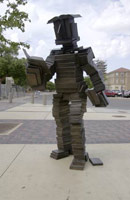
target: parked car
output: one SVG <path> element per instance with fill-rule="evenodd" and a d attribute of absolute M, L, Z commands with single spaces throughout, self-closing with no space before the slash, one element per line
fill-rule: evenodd
<path fill-rule="evenodd" d="M 112 90 L 115 94 L 115 96 L 122 96 L 122 92 L 119 90 Z"/>
<path fill-rule="evenodd" d="M 107 97 L 115 97 L 116 95 L 116 93 L 110 90 L 105 90 L 105 93 Z"/>
<path fill-rule="evenodd" d="M 130 96 L 130 91 L 124 91 L 124 96 L 125 98 L 129 98 Z"/>

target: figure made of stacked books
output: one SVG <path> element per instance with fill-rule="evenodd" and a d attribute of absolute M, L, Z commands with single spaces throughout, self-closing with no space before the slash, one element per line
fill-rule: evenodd
<path fill-rule="evenodd" d="M 81 170 L 84 169 L 85 163 L 88 159 L 88 155 L 85 150 L 85 131 L 83 121 L 83 115 L 86 110 L 86 104 L 87 96 L 89 97 L 93 105 L 100 107 L 107 106 L 108 103 L 103 91 L 105 88 L 105 86 L 94 62 L 93 61 L 94 55 L 91 47 L 85 48 L 77 46 L 77 42 L 80 39 L 78 35 L 77 29 L 77 25 L 74 21 L 74 18 L 81 16 L 79 15 L 62 15 L 55 17 L 48 21 L 48 23 L 53 23 L 56 37 L 56 45 L 63 45 L 61 49 L 51 51 L 50 54 L 45 61 L 40 57 L 29 56 L 25 51 L 28 62 L 27 75 L 30 86 L 34 89 L 41 90 L 45 89 L 46 82 L 50 80 L 56 72 L 55 87 L 56 85 L 56 94 L 53 95 L 53 115 L 55 119 L 56 123 L 56 128 L 57 150 L 53 150 L 50 156 L 55 159 L 60 159 L 68 156 L 72 153 L 74 157 L 70 167 L 70 169 L 77 169 Z M 93 84 L 93 89 L 89 90 L 84 80 L 83 73 L 84 71 L 89 75 L 91 80 Z M 98 163 L 99 160 L 90 160 L 95 164 L 101 164 L 101 162 Z"/>

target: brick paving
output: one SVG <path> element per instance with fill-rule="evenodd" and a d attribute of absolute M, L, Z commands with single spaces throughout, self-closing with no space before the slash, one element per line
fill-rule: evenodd
<path fill-rule="evenodd" d="M 0 120 L 0 123 L 4 122 L 9 123 L 23 123 L 19 128 L 14 131 L 9 135 L 0 135 L 0 144 L 55 144 L 56 142 L 56 132 L 55 130 L 56 126 L 54 121 L 52 120 Z M 86 143 L 90 144 L 101 143 L 130 143 L 130 121 L 128 120 L 123 121 L 113 120 L 106 120 L 102 121 L 98 120 L 91 120 L 87 121 L 85 120 L 84 122 L 86 134 Z"/>
<path fill-rule="evenodd" d="M 56 143 L 56 130 L 55 132 L 56 127 L 55 122 L 52 120 L 0 120 L 0 123 L 4 122 L 9 123 L 23 123 L 19 128 L 14 131 L 9 135 L 0 135 L 0 144 L 52 144 Z M 102 121 L 98 120 L 94 120 L 84 121 L 85 128 L 86 134 L 86 143 L 130 143 L 130 121 L 126 120 L 121 121 L 121 120 L 116 119 L 118 120 L 104 120 Z M 3 111 L 13 107 L 21 105 L 28 102 L 31 102 L 31 94 L 26 97 L 14 99 L 12 104 L 8 103 L 8 100 L 3 101 L 0 101 L 0 111 Z M 110 104 L 109 107 L 111 108 L 115 108 L 116 103 L 118 105 L 118 109 L 123 109 L 125 104 L 128 111 L 129 109 L 130 101 L 129 101 L 125 99 L 112 99 Z M 35 98 L 35 103 L 42 103 L 42 100 L 43 96 L 41 95 Z M 51 104 L 52 102 L 52 95 L 51 92 L 47 98 L 47 104 Z M 91 106 L 92 105 L 88 102 L 90 108 Z"/>
<path fill-rule="evenodd" d="M 0 123 L 0 134 L 4 135 L 5 134 L 9 134 L 10 130 L 14 129 L 15 128 L 20 124 L 18 123 L 10 123 L 4 122 L 6 123 Z"/>

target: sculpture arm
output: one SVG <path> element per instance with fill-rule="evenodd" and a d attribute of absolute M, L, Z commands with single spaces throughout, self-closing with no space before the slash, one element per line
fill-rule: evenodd
<path fill-rule="evenodd" d="M 87 94 L 93 104 L 93 105 L 98 106 L 107 106 L 108 104 L 108 102 L 105 93 L 103 92 L 105 89 L 105 85 L 102 79 L 102 77 L 100 73 L 97 68 L 96 64 L 93 61 L 94 55 L 92 50 L 90 46 L 89 48 L 81 50 L 79 53 L 79 59 L 80 65 L 85 72 L 89 75 L 93 85 L 94 89 L 92 90 L 87 89 Z"/>
<path fill-rule="evenodd" d="M 53 76 L 55 72 L 55 58 L 53 54 L 52 55 L 52 51 L 48 57 L 47 57 L 45 61 L 47 66 L 48 66 L 49 72 L 50 73 L 46 73 L 45 78 L 46 76 L 46 82 L 50 80 Z"/>
<path fill-rule="evenodd" d="M 80 64 L 83 70 L 84 71 L 89 75 L 93 85 L 94 89 L 97 93 L 101 91 L 105 90 L 105 84 L 103 82 L 100 72 L 98 70 L 96 65 L 93 61 L 94 55 L 92 50 L 90 46 L 89 48 L 82 50 L 81 53 L 79 53 Z"/>
<path fill-rule="evenodd" d="M 54 56 L 53 56 L 50 54 L 47 58 L 45 62 L 43 59 L 44 58 L 38 57 L 31 56 L 31 57 L 27 55 L 27 76 L 28 84 L 33 88 L 31 89 L 41 90 L 41 91 L 45 90 L 46 84 L 46 82 L 50 80 L 52 77 L 54 73 Z"/>

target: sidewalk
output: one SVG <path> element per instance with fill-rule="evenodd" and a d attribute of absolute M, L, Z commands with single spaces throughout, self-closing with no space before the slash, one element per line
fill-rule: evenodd
<path fill-rule="evenodd" d="M 9 103 L 9 99 L 4 99 L 0 100 L 0 111 L 4 111 L 10 108 L 12 108 L 26 103 L 30 101 L 31 103 L 31 96 L 28 94 L 26 94 L 26 96 L 15 98 L 12 100 L 12 103 Z"/>
<path fill-rule="evenodd" d="M 47 105 L 26 103 L 27 104 L 24 104 L 10 108 L 2 112 L 0 112 L 0 119 L 11 119 L 28 120 L 54 120 L 54 118 L 52 116 L 52 105 Z M 130 120 L 130 110 L 124 111 L 123 110 L 119 111 L 117 109 L 113 109 L 97 108 L 93 107 L 91 108 L 87 108 L 87 112 L 84 115 L 84 120 Z"/>
<path fill-rule="evenodd" d="M 92 156 L 100 157 L 105 164 L 102 166 L 97 166 L 93 167 L 88 161 L 84 170 L 84 171 L 69 170 L 69 167 L 72 160 L 72 156 L 59 160 L 54 160 L 49 157 L 51 150 L 56 148 L 56 145 L 0 145 L 0 200 L 44 200 L 42 199 L 51 200 L 96 200 L 120 200 L 118 199 L 126 200 L 130 200 L 130 144 L 103 144 L 101 145 L 95 144 L 86 146 L 91 157 Z"/>

